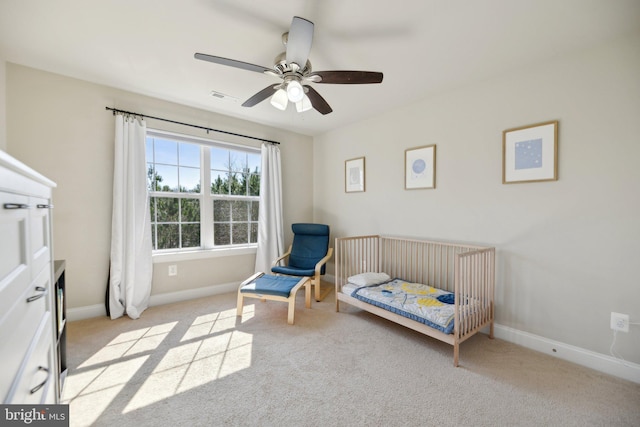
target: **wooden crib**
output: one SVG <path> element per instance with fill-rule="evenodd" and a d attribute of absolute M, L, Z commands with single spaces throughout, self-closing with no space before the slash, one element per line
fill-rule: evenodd
<path fill-rule="evenodd" d="M 335 264 L 336 312 L 341 301 L 450 344 L 454 346 L 454 366 L 458 366 L 459 356 L 459 345 L 485 327 L 489 326 L 489 337 L 493 339 L 495 271 L 495 248 L 489 247 L 431 241 L 407 238 L 371 235 L 339 238 L 335 239 Z M 454 293 L 454 328 L 450 335 L 419 322 L 360 300 L 342 292 L 342 288 L 347 282 L 349 277 L 366 272 L 385 273 L 391 277 L 424 284 Z"/>

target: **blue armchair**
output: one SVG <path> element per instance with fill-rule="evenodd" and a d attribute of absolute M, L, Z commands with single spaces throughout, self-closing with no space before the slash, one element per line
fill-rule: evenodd
<path fill-rule="evenodd" d="M 272 271 L 273 273 L 299 277 L 306 276 L 311 277 L 311 285 L 315 287 L 315 300 L 320 301 L 326 295 L 321 295 L 320 288 L 321 276 L 325 274 L 326 264 L 331 257 L 333 252 L 333 248 L 329 247 L 329 226 L 322 224 L 298 223 L 292 225 L 292 230 L 294 234 L 293 242 L 288 251 L 273 262 Z"/>

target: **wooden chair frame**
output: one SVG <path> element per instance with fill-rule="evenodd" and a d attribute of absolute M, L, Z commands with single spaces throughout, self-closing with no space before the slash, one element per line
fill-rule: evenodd
<path fill-rule="evenodd" d="M 288 317 L 287 324 L 294 325 L 295 301 L 297 292 L 303 285 L 305 288 L 305 308 L 311 308 L 310 277 L 301 277 L 297 284 L 292 288 L 288 297 L 264 294 L 253 292 L 241 292 L 242 287 L 253 282 L 253 281 L 265 274 L 261 272 L 258 272 L 241 283 L 238 289 L 237 304 L 237 316 L 242 316 L 244 302 L 244 298 L 255 298 L 259 299 L 263 302 L 267 300 L 279 301 L 288 303 Z"/>
<path fill-rule="evenodd" d="M 310 277 L 310 281 L 315 290 L 314 298 L 318 302 L 322 301 L 331 290 L 330 285 L 325 291 L 321 293 L 321 272 L 322 266 L 326 264 L 331 258 L 333 254 L 333 248 L 329 247 L 326 255 L 315 265 L 314 276 Z M 292 245 L 290 245 L 287 251 L 273 262 L 272 266 L 275 266 L 282 261 L 286 261 L 291 253 Z"/>

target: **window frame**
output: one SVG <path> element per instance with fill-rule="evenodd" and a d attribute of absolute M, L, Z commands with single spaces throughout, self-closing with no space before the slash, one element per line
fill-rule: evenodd
<path fill-rule="evenodd" d="M 217 148 L 261 155 L 261 148 L 227 142 L 203 138 L 151 128 L 147 128 L 145 139 L 145 157 L 146 155 L 146 137 L 152 137 L 199 145 L 200 151 L 200 193 L 188 192 L 148 191 L 149 199 L 149 209 L 152 198 L 156 197 L 163 198 L 196 199 L 200 201 L 200 247 L 153 249 L 152 254 L 154 262 L 168 262 L 192 259 L 197 259 L 231 255 L 256 254 L 257 243 L 248 243 L 221 245 L 214 245 L 214 211 L 213 206 L 214 200 L 239 200 L 252 202 L 260 200 L 260 196 L 211 194 L 211 148 Z M 258 221 L 251 221 L 251 212 L 249 208 L 248 225 L 251 230 L 251 224 Z M 152 229 L 152 233 L 157 233 L 157 226 L 155 218 L 150 219 L 156 226 Z M 260 179 L 262 179 L 262 171 L 260 166 Z M 157 245 L 157 234 L 154 240 Z M 145 158 L 145 165 L 149 164 Z M 155 166 L 155 158 L 152 162 Z M 230 219 L 229 224 L 233 223 Z"/>

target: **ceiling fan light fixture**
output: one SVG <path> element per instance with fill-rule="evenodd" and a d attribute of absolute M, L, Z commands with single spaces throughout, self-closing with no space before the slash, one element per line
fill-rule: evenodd
<path fill-rule="evenodd" d="M 310 110 L 312 107 L 311 101 L 305 93 L 302 100 L 296 103 L 296 109 L 298 113 L 301 113 Z"/>
<path fill-rule="evenodd" d="M 296 103 L 301 102 L 305 96 L 303 86 L 296 80 L 290 80 L 287 84 L 286 90 L 288 97 L 289 101 Z"/>
<path fill-rule="evenodd" d="M 286 110 L 288 102 L 288 98 L 287 93 L 288 92 L 281 88 L 279 88 L 271 98 L 270 103 L 276 108 L 283 111 Z"/>

